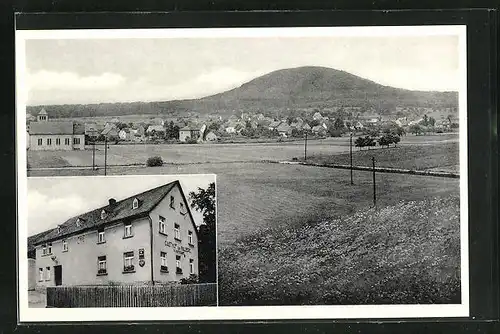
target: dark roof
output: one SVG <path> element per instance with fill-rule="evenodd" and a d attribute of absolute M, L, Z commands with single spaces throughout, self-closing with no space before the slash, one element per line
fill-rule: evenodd
<path fill-rule="evenodd" d="M 179 181 L 176 181 L 151 189 L 147 191 L 127 198 L 118 202 L 111 208 L 109 204 L 91 211 L 73 217 L 60 225 L 60 232 L 58 233 L 57 228 L 52 230 L 44 236 L 36 240 L 34 244 L 38 244 L 62 238 L 62 237 L 82 232 L 86 230 L 93 229 L 106 225 L 110 223 L 129 218 L 138 217 L 146 215 L 166 196 L 175 185 L 180 185 Z M 141 205 L 136 209 L 132 209 L 132 203 L 135 198 L 139 198 Z M 101 213 L 103 209 L 108 213 L 106 219 L 101 219 Z M 81 220 L 80 226 L 77 226 L 77 219 Z"/>
<path fill-rule="evenodd" d="M 48 121 L 46 122 L 30 122 L 29 129 L 30 134 L 35 135 L 51 135 L 60 134 L 73 135 L 73 122 L 69 121 Z"/>
<path fill-rule="evenodd" d="M 73 128 L 73 134 L 78 135 L 86 134 L 85 133 L 85 125 L 80 123 L 74 123 Z"/>
<path fill-rule="evenodd" d="M 40 233 L 28 237 L 28 252 L 32 251 L 36 248 L 35 247 L 36 242 L 53 230 L 51 228 L 50 230 L 44 231 Z"/>
<path fill-rule="evenodd" d="M 200 131 L 200 129 L 194 126 L 186 126 L 182 128 L 178 131 Z"/>

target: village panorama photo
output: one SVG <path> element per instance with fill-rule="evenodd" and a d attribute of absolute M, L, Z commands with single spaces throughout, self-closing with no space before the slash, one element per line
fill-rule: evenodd
<path fill-rule="evenodd" d="M 464 26 L 402 26 L 398 27 L 347 27 L 87 30 L 16 31 L 18 106 L 17 110 L 20 194 L 25 191 L 27 211 L 26 249 L 20 252 L 20 272 L 29 268 L 25 289 L 19 292 L 38 311 L 29 313 L 25 319 L 41 321 L 56 309 L 68 319 L 80 320 L 73 307 L 102 307 L 102 311 L 83 316 L 88 320 L 124 320 L 125 314 L 109 313 L 119 307 L 170 307 L 172 312 L 134 311 L 134 320 L 276 319 L 440 317 L 469 315 L 468 278 L 466 51 Z M 217 175 L 217 229 L 215 233 L 215 181 L 195 175 Z M 185 312 L 180 308 L 204 306 L 203 312 Z M 99 285 L 103 290 L 91 296 L 85 289 Z"/>

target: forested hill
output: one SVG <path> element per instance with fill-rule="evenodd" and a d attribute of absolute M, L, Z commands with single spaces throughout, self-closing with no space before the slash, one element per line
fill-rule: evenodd
<path fill-rule="evenodd" d="M 196 112 L 201 114 L 214 113 L 230 114 L 235 110 L 256 111 L 263 112 L 267 110 L 305 108 L 328 108 L 346 106 L 393 110 L 397 107 L 413 107 L 454 108 L 458 107 L 458 92 L 432 92 L 407 90 L 385 86 L 346 72 L 324 67 L 299 67 L 294 68 L 278 70 L 256 78 L 234 89 L 218 94 L 198 99 L 155 102 L 110 103 L 90 104 L 29 106 L 27 111 L 34 115 L 43 107 L 54 117 L 72 117 L 113 116 L 137 114 L 148 114 L 163 115 L 174 114 L 181 115 L 187 111 Z"/>

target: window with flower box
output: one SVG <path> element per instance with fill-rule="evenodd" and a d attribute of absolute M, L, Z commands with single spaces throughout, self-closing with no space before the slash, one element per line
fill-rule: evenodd
<path fill-rule="evenodd" d="M 107 275 L 107 265 L 106 256 L 99 256 L 98 259 L 98 269 L 97 274 L 100 275 Z"/>
<path fill-rule="evenodd" d="M 176 274 L 182 274 L 181 262 L 181 258 L 180 255 L 176 255 Z"/>
<path fill-rule="evenodd" d="M 134 251 L 124 252 L 124 265 L 123 272 L 126 273 L 135 272 L 134 261 Z"/>
<path fill-rule="evenodd" d="M 160 271 L 163 272 L 168 272 L 167 259 L 167 253 L 165 252 L 160 252 L 160 264 L 161 262 Z"/>

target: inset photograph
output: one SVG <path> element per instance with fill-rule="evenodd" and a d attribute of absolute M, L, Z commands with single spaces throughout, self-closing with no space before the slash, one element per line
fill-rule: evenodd
<path fill-rule="evenodd" d="M 67 308 L 90 307 L 152 307 L 217 306 L 216 259 L 216 211 L 215 174 L 206 175 L 152 176 L 37 177 L 28 179 L 27 211 L 28 215 L 28 289 L 29 307 Z"/>

